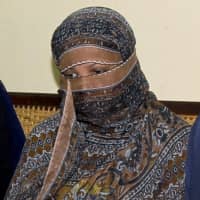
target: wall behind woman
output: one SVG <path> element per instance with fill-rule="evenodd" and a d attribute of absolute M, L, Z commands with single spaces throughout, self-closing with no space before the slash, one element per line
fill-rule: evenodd
<path fill-rule="evenodd" d="M 167 0 L 163 1 L 157 0 L 150 1 L 144 0 L 83 0 L 66 1 L 62 0 L 57 1 L 49 0 L 37 0 L 33 1 L 27 0 L 22 0 L 18 1 L 12 0 L 0 0 L 0 78 L 4 83 L 9 91 L 16 92 L 25 92 L 56 93 L 58 87 L 57 72 L 54 68 L 51 53 L 50 44 L 51 36 L 57 25 L 68 15 L 72 12 L 80 8 L 88 6 L 104 6 L 112 8 L 124 15 L 133 28 L 137 39 L 137 52 L 142 68 L 148 79 L 152 89 L 157 95 L 160 100 L 200 101 L 200 55 L 199 51 L 200 43 L 200 14 L 199 10 L 200 4 L 199 0 L 193 0 L 189 1 L 183 0 Z"/>

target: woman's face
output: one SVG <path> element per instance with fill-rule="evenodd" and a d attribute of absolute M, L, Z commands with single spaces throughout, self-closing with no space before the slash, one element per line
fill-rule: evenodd
<path fill-rule="evenodd" d="M 59 61 L 59 67 L 62 75 L 62 79 L 70 79 L 74 81 L 82 81 L 82 86 L 84 89 L 84 78 L 82 79 L 78 79 L 84 77 L 89 77 L 104 73 L 105 72 L 109 71 L 121 63 L 122 63 L 122 59 L 120 53 L 115 51 L 110 50 L 92 46 L 84 46 L 82 47 L 75 48 L 71 50 L 70 50 L 62 55 Z M 104 83 L 103 82 L 99 82 L 95 87 L 100 87 L 104 85 Z"/>

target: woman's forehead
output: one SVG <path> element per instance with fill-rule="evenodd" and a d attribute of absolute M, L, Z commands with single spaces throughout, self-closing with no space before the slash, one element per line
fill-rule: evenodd
<path fill-rule="evenodd" d="M 114 63 L 118 63 L 122 62 L 122 58 L 120 52 L 115 51 L 108 49 L 98 47 L 94 46 L 79 46 L 81 47 L 74 48 L 70 50 L 63 53 L 59 60 L 59 69 L 61 70 L 64 68 L 72 66 L 75 64 L 83 62 L 91 62 Z"/>

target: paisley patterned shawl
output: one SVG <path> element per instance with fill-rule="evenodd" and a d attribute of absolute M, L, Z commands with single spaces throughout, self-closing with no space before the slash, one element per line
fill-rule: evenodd
<path fill-rule="evenodd" d="M 147 80 L 141 70 L 139 62 L 137 59 L 133 67 L 123 79 L 116 84 L 105 88 L 98 88 L 93 90 L 75 91 L 73 95 L 76 117 L 72 124 L 69 146 L 59 167 L 58 173 L 43 197 L 38 197 L 43 187 L 51 164 L 60 126 L 64 114 L 65 104 L 61 107 L 61 112 L 45 120 L 33 129 L 25 145 L 21 159 L 6 195 L 5 199 L 12 200 L 18 199 L 23 200 L 47 199 L 68 200 L 96 200 L 104 199 L 109 200 L 158 199 L 184 199 L 184 168 L 186 156 L 186 147 L 190 128 L 188 124 L 177 116 L 166 107 L 158 102 L 154 94 L 150 92 Z M 76 45 L 91 44 L 119 50 L 125 62 L 134 51 L 135 39 L 132 30 L 123 17 L 111 9 L 95 7 L 81 9 L 70 16 L 59 26 L 54 34 L 52 42 L 53 53 L 57 63 L 64 52 Z"/>

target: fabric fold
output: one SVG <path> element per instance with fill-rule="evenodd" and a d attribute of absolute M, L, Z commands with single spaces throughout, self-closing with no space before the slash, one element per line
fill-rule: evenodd
<path fill-rule="evenodd" d="M 67 155 L 70 144 L 70 140 L 72 132 L 72 129 L 75 122 L 76 117 L 75 116 L 75 112 L 74 108 L 73 99 L 70 83 L 70 81 L 68 81 L 67 93 L 63 110 L 62 116 L 57 135 L 50 162 L 47 171 L 43 184 L 43 185 L 37 197 L 37 200 L 44 200 L 49 194 L 50 196 L 49 192 L 55 181 L 57 177 L 58 176 L 66 156 Z"/>

